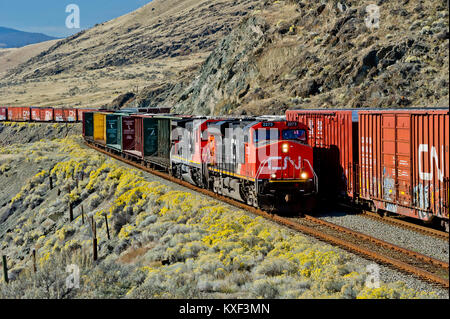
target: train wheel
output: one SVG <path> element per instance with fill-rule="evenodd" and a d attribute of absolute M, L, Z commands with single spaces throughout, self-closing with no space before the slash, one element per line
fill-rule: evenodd
<path fill-rule="evenodd" d="M 301 198 L 298 202 L 299 203 L 294 203 L 294 207 L 299 207 L 298 211 L 300 215 L 301 216 L 305 214 L 316 214 L 318 210 L 318 204 L 316 196 L 312 195 L 308 196 L 305 196 Z"/>

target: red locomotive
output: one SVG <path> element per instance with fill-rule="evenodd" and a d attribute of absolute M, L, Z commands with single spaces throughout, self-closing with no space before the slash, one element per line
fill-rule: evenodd
<path fill-rule="evenodd" d="M 217 193 L 237 199 L 255 207 L 266 206 L 271 209 L 296 203 L 296 199 L 315 194 L 317 190 L 317 179 L 312 165 L 313 161 L 313 150 L 308 144 L 308 137 L 307 126 L 297 122 L 275 121 L 263 121 L 256 119 L 204 119 L 186 119 L 179 121 L 176 126 L 182 131 L 176 135 L 171 157 L 172 165 L 172 172 L 175 176 L 198 186 L 211 189 Z"/>

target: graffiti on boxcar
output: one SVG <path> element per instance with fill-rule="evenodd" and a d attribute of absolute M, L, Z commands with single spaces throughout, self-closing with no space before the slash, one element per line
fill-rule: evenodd
<path fill-rule="evenodd" d="M 395 179 L 394 179 L 389 176 L 387 176 L 383 178 L 383 199 L 388 201 L 392 201 L 395 199 L 391 197 L 394 195 L 395 197 Z"/>
<path fill-rule="evenodd" d="M 76 111 L 74 110 L 69 110 L 68 115 L 68 121 L 72 121 L 70 122 L 76 121 Z"/>
<path fill-rule="evenodd" d="M 420 208 L 423 209 L 428 209 L 430 205 L 429 206 L 430 190 L 430 185 L 428 185 L 418 184 L 418 185 L 414 187 L 413 192 L 414 192 L 415 206 Z"/>
<path fill-rule="evenodd" d="M 428 213 L 429 212 L 419 210 L 418 213 L 418 217 L 421 219 L 425 220 L 429 220 L 432 216 L 432 214 Z"/>
<path fill-rule="evenodd" d="M 51 121 L 52 119 L 52 111 L 47 110 L 46 112 L 45 110 L 45 121 Z"/>
<path fill-rule="evenodd" d="M 385 206 L 385 210 L 389 211 L 390 212 L 397 213 L 398 206 L 395 204 L 390 203 L 386 203 Z"/>
<path fill-rule="evenodd" d="M 434 167 L 435 165 L 438 176 L 439 181 L 443 183 L 444 175 L 444 171 L 443 167 L 444 163 L 444 147 L 442 144 L 441 157 L 439 162 L 438 151 L 437 153 L 436 147 L 432 146 L 430 149 L 428 144 L 420 144 L 418 149 L 419 169 L 419 176 L 421 180 L 432 181 L 434 177 Z M 422 157 L 422 153 L 429 153 L 430 172 L 424 172 L 424 165 L 423 161 L 426 155 Z M 439 168 L 442 167 L 442 169 Z"/>

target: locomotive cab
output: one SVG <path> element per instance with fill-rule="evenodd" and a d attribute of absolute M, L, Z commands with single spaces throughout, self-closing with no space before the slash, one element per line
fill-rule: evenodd
<path fill-rule="evenodd" d="M 299 200 L 317 193 L 317 178 L 312 165 L 313 161 L 313 150 L 308 144 L 308 129 L 305 125 L 294 122 L 276 121 L 278 122 L 263 122 L 253 128 L 251 132 L 252 138 L 251 140 L 255 149 L 257 168 L 255 176 L 256 186 L 259 197 L 272 204 L 277 207 L 281 207 L 284 204 L 293 204 Z"/>
<path fill-rule="evenodd" d="M 299 198 L 317 193 L 317 179 L 312 166 L 313 156 L 312 148 L 308 144 L 308 134 L 306 126 L 297 122 L 275 121 L 263 121 L 252 119 L 245 120 L 226 120 L 210 124 L 208 131 L 208 138 L 209 144 L 206 150 L 209 155 L 208 167 L 212 177 L 213 191 L 246 202 L 250 205 L 268 209 L 280 207 L 280 203 L 290 203 Z M 270 203 L 268 207 L 262 203 Z"/>

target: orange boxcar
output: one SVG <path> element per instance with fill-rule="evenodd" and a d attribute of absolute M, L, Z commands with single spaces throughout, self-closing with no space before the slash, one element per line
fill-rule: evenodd
<path fill-rule="evenodd" d="M 309 145 L 314 149 L 314 168 L 318 176 L 319 184 L 319 191 L 322 197 L 334 197 L 338 196 L 354 198 L 357 194 L 357 164 L 358 160 L 357 145 L 357 110 L 323 110 L 287 110 L 286 115 L 286 121 L 295 121 L 306 124 L 309 130 Z"/>
<path fill-rule="evenodd" d="M 0 121 L 6 121 L 7 119 L 7 108 L 5 107 L 0 107 Z"/>
<path fill-rule="evenodd" d="M 8 107 L 8 120 L 11 121 L 22 122 L 26 121 L 30 121 L 31 117 L 31 111 L 30 107 Z"/>
<path fill-rule="evenodd" d="M 31 110 L 31 119 L 32 121 L 41 122 L 52 122 L 54 119 L 54 109 L 52 108 L 44 108 L 32 107 Z"/>
<path fill-rule="evenodd" d="M 404 215 L 428 221 L 435 217 L 439 218 L 448 228 L 449 207 L 449 114 L 448 110 L 364 111 L 359 113 L 360 159 L 360 197 L 369 200 L 374 203 L 376 209 Z"/>
<path fill-rule="evenodd" d="M 55 122 L 76 122 L 77 120 L 77 110 L 72 108 L 68 109 L 62 108 L 55 108 L 54 111 Z"/>

